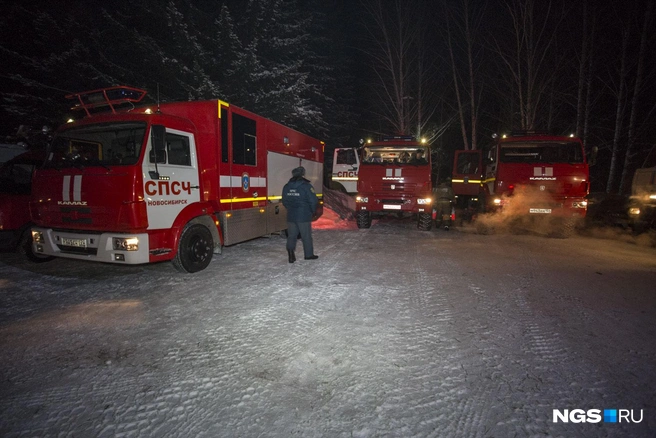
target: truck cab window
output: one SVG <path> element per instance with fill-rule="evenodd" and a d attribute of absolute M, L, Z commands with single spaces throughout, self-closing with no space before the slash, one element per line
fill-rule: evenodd
<path fill-rule="evenodd" d="M 355 152 L 353 149 L 346 149 L 338 151 L 337 158 L 337 163 L 335 164 L 349 164 L 347 165 L 356 164 L 357 162 Z"/>
<path fill-rule="evenodd" d="M 478 174 L 478 154 L 470 153 L 462 153 L 458 155 L 457 166 L 457 174 Z"/>
<path fill-rule="evenodd" d="M 56 168 L 125 165 L 132 165 L 138 162 L 145 134 L 145 124 L 133 122 L 111 123 L 85 126 L 68 129 L 56 134 L 51 145 L 50 153 L 45 164 L 47 168 Z"/>
<path fill-rule="evenodd" d="M 189 138 L 186 136 L 168 133 L 166 135 L 166 143 L 168 159 L 168 164 L 187 166 L 191 166 L 191 160 Z"/>

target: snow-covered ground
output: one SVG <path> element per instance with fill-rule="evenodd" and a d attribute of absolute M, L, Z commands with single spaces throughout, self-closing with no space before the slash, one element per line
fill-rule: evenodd
<path fill-rule="evenodd" d="M 524 437 L 646 437 L 656 435 L 656 248 L 587 236 L 559 240 L 529 235 L 478 235 L 466 228 L 420 232 L 410 220 L 380 219 L 368 230 L 360 230 L 328 209 L 313 233 L 319 260 L 287 263 L 283 239 L 274 235 L 226 248 L 204 272 L 182 276 L 168 264 L 131 267 L 61 260 L 35 266 L 9 254 L 0 255 L 0 436 L 151 437 L 262 437 Z M 629 409 L 640 423 L 553 423 L 553 409 Z"/>

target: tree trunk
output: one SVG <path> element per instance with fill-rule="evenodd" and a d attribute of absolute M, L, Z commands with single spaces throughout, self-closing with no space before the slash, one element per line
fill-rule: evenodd
<path fill-rule="evenodd" d="M 648 1 L 644 19 L 639 52 L 638 57 L 638 63 L 632 99 L 629 122 L 627 144 L 622 172 L 620 180 L 619 193 L 624 193 L 628 178 L 629 169 L 631 168 L 632 160 L 634 156 L 633 148 L 635 143 L 636 124 L 638 108 L 638 102 L 642 85 L 642 79 L 644 71 L 644 61 L 651 18 L 652 1 Z"/>
<path fill-rule="evenodd" d="M 621 63 L 619 81 L 620 87 L 617 96 L 615 126 L 611 156 L 611 160 L 606 188 L 606 192 L 610 193 L 613 191 L 616 169 L 618 165 L 619 149 L 619 145 L 625 108 L 626 81 L 627 59 L 628 44 L 630 32 L 628 27 L 624 32 L 622 43 L 621 56 Z"/>
<path fill-rule="evenodd" d="M 472 30 L 470 26 L 470 14 L 468 0 L 463 0 L 464 13 L 465 35 L 467 46 L 468 69 L 469 73 L 470 115 L 471 113 L 471 149 L 473 150 L 477 149 L 477 113 L 476 94 L 474 80 L 473 45 L 473 39 Z"/>
<path fill-rule="evenodd" d="M 458 110 L 458 115 L 460 120 L 461 132 L 465 151 L 470 149 L 470 145 L 468 137 L 467 127 L 465 121 L 465 112 L 460 93 L 460 84 L 457 72 L 457 67 L 453 50 L 452 34 L 450 25 L 451 21 L 451 16 L 446 18 L 447 41 L 448 49 L 451 63 L 453 80 Z M 445 11 L 448 10 L 445 4 Z"/>
<path fill-rule="evenodd" d="M 588 142 L 590 122 L 590 116 L 592 108 L 592 86 L 594 58 L 594 47 L 595 37 L 596 21 L 597 17 L 595 15 L 591 24 L 590 42 L 589 47 L 588 65 L 585 82 L 586 90 L 584 117 L 582 138 L 585 150 L 588 151 L 592 149 L 588 147 Z"/>
<path fill-rule="evenodd" d="M 576 136 L 580 138 L 582 134 L 584 114 L 584 97 L 586 81 L 586 73 L 588 50 L 588 42 L 590 37 L 587 32 L 588 24 L 587 0 L 583 0 L 582 46 L 579 62 L 579 70 L 577 102 L 576 131 Z"/>

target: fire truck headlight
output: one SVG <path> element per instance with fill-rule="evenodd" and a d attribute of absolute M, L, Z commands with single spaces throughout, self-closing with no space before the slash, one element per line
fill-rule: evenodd
<path fill-rule="evenodd" d="M 634 216 L 639 216 L 641 212 L 640 208 L 636 207 L 630 207 L 628 211 L 629 215 Z"/>
<path fill-rule="evenodd" d="M 359 203 L 368 203 L 368 197 L 364 197 L 358 196 L 356 198 L 356 202 Z"/>
<path fill-rule="evenodd" d="M 649 197 L 649 199 L 654 200 L 656 200 L 656 194 L 651 194 Z"/>
<path fill-rule="evenodd" d="M 113 250 L 133 251 L 137 251 L 139 246 L 139 241 L 137 237 L 124 238 L 115 237 L 113 240 Z"/>
<path fill-rule="evenodd" d="M 584 201 L 577 201 L 572 203 L 572 207 L 575 208 L 587 208 L 587 201 L 583 200 Z"/>
<path fill-rule="evenodd" d="M 419 198 L 418 200 L 417 198 L 417 203 L 421 205 L 425 205 L 433 203 L 431 198 Z"/>
<path fill-rule="evenodd" d="M 500 206 L 502 204 L 502 200 L 499 198 L 494 198 L 493 201 L 494 205 Z"/>
<path fill-rule="evenodd" d="M 36 231 L 32 231 L 32 238 L 33 242 L 38 243 L 44 243 L 45 240 L 42 232 Z"/>

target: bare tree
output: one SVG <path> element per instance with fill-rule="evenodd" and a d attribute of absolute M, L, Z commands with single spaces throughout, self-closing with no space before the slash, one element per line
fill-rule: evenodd
<path fill-rule="evenodd" d="M 581 52 L 579 58 L 579 76 L 577 102 L 576 137 L 581 137 L 584 121 L 584 112 L 585 104 L 584 100 L 587 72 L 588 60 L 590 49 L 589 47 L 592 36 L 588 29 L 589 25 L 588 2 L 587 0 L 583 0 L 582 40 Z"/>
<path fill-rule="evenodd" d="M 522 130 L 529 130 L 535 128 L 537 116 L 542 109 L 542 100 L 545 95 L 549 85 L 557 75 L 558 59 L 554 56 L 549 56 L 558 34 L 557 28 L 565 14 L 556 15 L 553 11 L 551 1 L 539 2 L 540 10 L 536 10 L 536 2 L 532 0 L 507 0 L 505 5 L 509 15 L 512 27 L 509 32 L 513 44 L 506 44 L 497 38 L 493 40 L 498 57 L 509 75 L 509 82 L 511 93 L 517 101 L 516 105 L 519 113 L 519 125 Z M 556 65 L 548 65 L 549 59 L 556 59 Z"/>
<path fill-rule="evenodd" d="M 374 113 L 388 124 L 396 134 L 413 134 L 418 137 L 423 135 L 432 118 L 436 108 L 437 92 L 432 83 L 435 69 L 432 64 L 431 58 L 426 54 L 425 35 L 427 29 L 422 12 L 422 0 L 410 1 L 394 0 L 391 5 L 380 0 L 370 0 L 364 3 L 365 16 L 364 25 L 369 37 L 368 46 L 362 49 L 371 61 L 372 69 L 376 80 L 372 87 L 375 93 Z"/>
<path fill-rule="evenodd" d="M 626 94 L 626 82 L 628 67 L 628 47 L 630 32 L 630 26 L 622 30 L 622 38 L 621 59 L 619 77 L 619 88 L 616 95 L 616 102 L 615 123 L 612 147 L 611 152 L 611 159 L 606 187 L 606 192 L 610 194 L 613 190 L 615 178 L 616 170 L 618 163 L 620 152 L 620 139 L 622 131 L 622 122 L 624 118 Z"/>
<path fill-rule="evenodd" d="M 629 170 L 632 166 L 633 159 L 635 155 L 634 148 L 636 137 L 636 130 L 638 107 L 638 102 L 641 95 L 642 80 L 644 72 L 644 67 L 647 43 L 648 37 L 650 36 L 651 14 L 653 3 L 652 1 L 647 1 L 647 8 L 644 17 L 640 46 L 638 56 L 638 62 L 635 79 L 632 100 L 629 120 L 627 144 L 624 160 L 623 168 L 620 180 L 619 193 L 623 193 L 628 179 Z"/>
<path fill-rule="evenodd" d="M 585 148 L 588 149 L 588 141 L 590 129 L 590 121 L 593 102 L 592 93 L 593 88 L 592 83 L 593 79 L 593 75 L 595 39 L 595 34 L 597 19 L 597 14 L 595 13 L 592 20 L 589 36 L 589 43 L 587 46 L 587 70 L 583 72 L 584 78 L 584 86 L 586 90 L 585 95 L 585 102 L 583 106 L 583 120 L 582 133 L 578 131 L 578 117 L 577 120 L 577 135 L 581 136 Z"/>
<path fill-rule="evenodd" d="M 475 49 L 477 32 L 483 15 L 480 11 L 476 14 L 471 0 L 462 0 L 459 9 L 452 2 L 443 1 L 443 8 L 445 12 L 446 22 L 445 30 L 454 87 L 464 147 L 466 149 L 477 149 L 478 116 L 479 102 L 477 92 L 475 74 L 477 70 Z M 460 55 L 464 50 L 464 56 L 467 65 L 464 69 L 459 66 L 455 50 L 460 48 Z M 456 41 L 463 41 L 465 47 L 458 47 Z M 467 128 L 467 113 L 469 113 L 469 130 Z M 469 98 L 466 104 L 463 99 Z M 471 138 L 467 132 L 471 131 Z"/>

